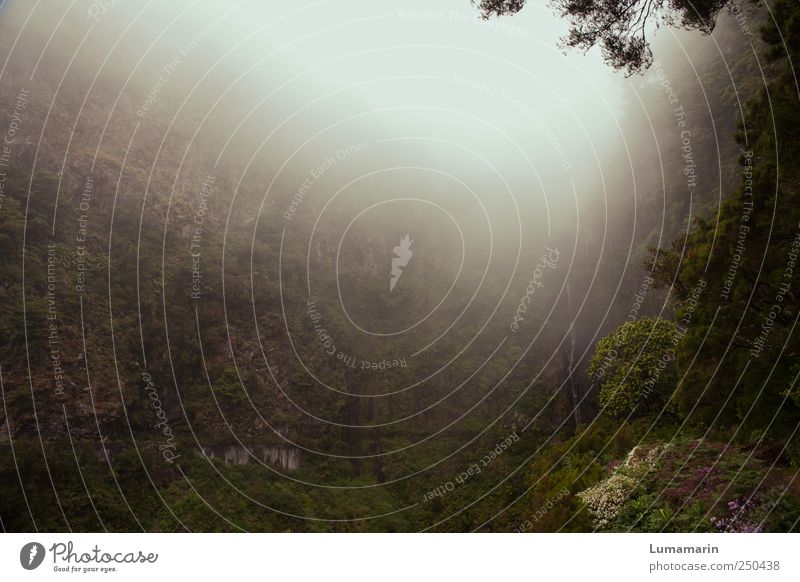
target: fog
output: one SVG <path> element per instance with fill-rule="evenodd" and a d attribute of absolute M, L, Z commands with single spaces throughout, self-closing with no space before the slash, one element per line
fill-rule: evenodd
<path fill-rule="evenodd" d="M 567 259 L 557 276 L 579 290 L 580 305 L 586 305 L 592 293 L 602 293 L 605 309 L 593 310 L 584 346 L 593 343 L 622 284 L 635 287 L 646 245 L 669 239 L 682 224 L 677 209 L 665 227 L 663 167 L 658 139 L 671 140 L 670 106 L 651 76 L 628 79 L 604 63 L 598 49 L 585 54 L 558 47 L 567 24 L 542 3 L 530 3 L 515 16 L 482 21 L 468 0 L 430 2 L 230 2 L 212 1 L 122 2 L 83 1 L 51 3 L 6 2 L 3 8 L 4 78 L 33 85 L 45 126 L 37 166 L 59 172 L 61 187 L 106 164 L 110 184 L 122 161 L 129 161 L 122 180 L 130 190 L 153 193 L 150 204 L 169 206 L 166 221 L 195 213 L 197 190 L 207 175 L 220 176 L 220 205 L 209 219 L 226 232 L 284 232 L 287 248 L 312 250 L 328 244 L 363 261 L 363 247 L 379 240 L 380 251 L 389 253 L 401 235 L 412 233 L 444 257 L 429 264 L 428 286 L 462 257 L 474 283 L 495 279 L 506 301 L 509 281 L 526 278 L 547 245 L 560 248 Z M 655 36 L 656 59 L 684 70 L 715 50 L 714 40 L 669 30 Z M 356 243 L 336 241 L 344 232 L 361 234 Z M 598 291 L 597 278 L 602 264 L 604 282 Z M 559 336 L 572 324 L 561 320 Z"/>
<path fill-rule="evenodd" d="M 345 146 L 369 141 L 370 161 L 375 167 L 418 166 L 446 172 L 478 190 L 510 189 L 519 205 L 533 204 L 547 215 L 574 203 L 571 182 L 585 172 L 596 179 L 598 154 L 622 139 L 618 125 L 628 81 L 605 65 L 596 51 L 586 55 L 559 50 L 557 44 L 566 27 L 546 6 L 532 3 L 514 17 L 483 21 L 467 0 L 447 0 L 435 3 L 296 2 L 66 2 L 39 4 L 31 11 L 28 2 L 6 2 L 4 19 L 9 29 L 22 22 L 21 39 L 9 59 L 13 66 L 23 51 L 39 49 L 44 67 L 56 56 L 73 58 L 66 78 L 91 78 L 100 70 L 97 89 L 124 87 L 123 98 L 149 117 L 183 115 L 214 128 L 212 140 L 221 157 L 235 147 L 237 158 L 269 152 L 272 165 L 277 157 L 288 162 L 284 172 L 303 175 L 307 169 Z M 482 194 L 488 203 L 503 195 Z M 581 186 L 578 196 L 591 195 Z"/>
<path fill-rule="evenodd" d="M 740 221 L 733 198 L 741 182 L 743 148 L 753 147 L 761 189 L 771 168 L 768 114 L 791 120 L 786 72 L 755 76 L 771 55 L 741 27 L 754 15 L 722 13 L 713 36 L 665 27 L 651 33 L 655 64 L 631 78 L 609 66 L 597 48 L 585 54 L 559 46 L 569 26 L 544 0 L 532 0 L 516 15 L 482 21 L 470 0 L 330 1 L 136 0 L 6 0 L 0 8 L 0 215 L 0 298 L 10 314 L 0 320 L 3 396 L 12 411 L 0 432 L 44 455 L 50 444 L 65 445 L 48 480 L 70 475 L 79 456 L 110 465 L 118 493 L 142 495 L 139 507 L 169 507 L 200 492 L 222 506 L 247 491 L 247 529 L 312 529 L 388 517 L 365 526 L 393 530 L 432 528 L 498 489 L 503 497 L 453 527 L 471 530 L 522 498 L 525 506 L 503 528 L 513 530 L 571 481 L 569 500 L 545 528 L 567 527 L 605 470 L 614 473 L 656 425 L 684 430 L 678 408 L 693 415 L 693 395 L 709 387 L 702 374 L 683 386 L 677 378 L 681 358 L 694 362 L 690 340 L 728 354 L 728 337 L 707 334 L 717 317 L 737 335 L 733 300 L 749 309 L 747 273 L 767 309 L 777 294 L 757 280 L 765 260 L 723 280 L 744 255 Z M 603 408 L 629 383 L 623 359 L 644 387 L 652 387 L 637 360 L 642 352 L 664 384 L 656 393 L 642 390 L 606 415 Z M 499 448 L 506 451 L 443 504 L 431 495 Z M 660 345 L 644 350 L 653 329 L 680 316 L 685 341 L 661 326 Z M 763 245 L 770 246 L 773 227 L 762 207 L 751 212 Z M 755 100 L 766 81 L 783 90 L 774 110 Z M 770 280 L 782 279 L 788 254 L 774 250 Z M 732 378 L 737 368 L 706 359 L 703 370 Z M 525 495 L 556 466 L 561 473 L 533 496 Z M 163 512 L 146 527 L 171 531 L 171 518 Z M 622 419 L 641 403 L 657 418 Z M 90 483 L 108 485 L 106 466 L 92 471 Z M 729 385 L 759 391 L 759 383 L 739 377 Z M 754 119 L 753 146 L 741 132 L 745 119 Z M 2 487 L 15 482 L 11 453 Z M 751 316 L 749 331 L 757 330 L 768 310 Z M 783 385 L 764 410 L 787 400 Z M 729 407 L 747 411 L 750 401 L 731 398 Z M 703 420 L 692 427 L 696 437 L 715 423 Z M 61 521 L 44 521 L 40 529 L 59 531 Z M 57 507 L 39 494 L 39 479 L 35 506 Z M 682 516 L 682 506 L 650 517 Z M 83 497 L 75 480 L 66 499 Z M 256 498 L 267 517 L 248 510 Z M 796 373 L 787 365 L 776 384 Z M 211 528 L 202 515 L 192 529 Z M 102 502 L 119 506 L 113 490 Z M 747 417 L 729 415 L 731 428 Z M 671 391 L 684 398 L 674 409 Z"/>

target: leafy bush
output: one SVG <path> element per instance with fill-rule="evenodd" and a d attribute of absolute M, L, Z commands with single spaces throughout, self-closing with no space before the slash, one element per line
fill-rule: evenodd
<path fill-rule="evenodd" d="M 680 340 L 674 324 L 665 320 L 647 318 L 635 321 L 628 321 L 608 336 L 598 342 L 588 370 L 589 374 L 601 383 L 600 403 L 608 413 L 619 416 L 632 415 L 640 416 L 648 412 L 661 409 L 667 402 L 676 383 L 677 369 L 675 360 L 676 348 Z"/>

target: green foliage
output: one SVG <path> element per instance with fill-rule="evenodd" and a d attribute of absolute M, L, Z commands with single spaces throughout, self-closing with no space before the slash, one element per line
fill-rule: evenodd
<path fill-rule="evenodd" d="M 694 424 L 718 423 L 732 428 L 741 422 L 740 435 L 769 426 L 772 438 L 791 435 L 800 420 L 800 407 L 795 396 L 796 357 L 800 349 L 798 334 L 791 332 L 798 313 L 796 260 L 800 242 L 800 118 L 797 114 L 798 99 L 792 63 L 800 59 L 798 28 L 800 8 L 795 2 L 778 2 L 773 10 L 781 16 L 763 27 L 762 37 L 773 66 L 765 70 L 766 85 L 750 102 L 738 136 L 740 182 L 713 218 L 696 221 L 689 233 L 673 241 L 668 249 L 655 249 L 647 264 L 653 265 L 656 284 L 670 291 L 679 318 L 686 319 L 687 334 L 678 355 L 679 361 L 691 362 L 673 400 L 679 409 Z"/>
<path fill-rule="evenodd" d="M 230 231 L 210 217 L 202 236 L 203 301 L 187 301 L 191 280 L 181 219 L 194 213 L 177 202 L 166 231 L 152 194 L 146 205 L 123 181 L 114 217 L 108 208 L 93 207 L 87 264 L 90 283 L 80 308 L 72 289 L 76 270 L 74 193 L 63 183 L 57 224 L 52 229 L 53 203 L 60 179 L 49 174 L 34 175 L 30 208 L 25 212 L 28 178 L 10 174 L 0 220 L 0 299 L 7 310 L 0 323 L 4 389 L 15 446 L 0 449 L 0 517 L 8 531 L 134 531 L 415 531 L 435 524 L 436 531 L 590 531 L 598 527 L 614 531 L 789 531 L 797 527 L 800 505 L 794 474 L 800 466 L 800 445 L 786 441 L 800 419 L 796 336 L 787 333 L 798 311 L 794 283 L 762 359 L 748 362 L 748 351 L 782 281 L 793 230 L 800 220 L 797 99 L 786 56 L 798 61 L 800 11 L 794 3 L 779 2 L 773 7 L 781 28 L 764 34 L 770 60 L 766 90 L 749 104 L 739 145 L 754 151 L 756 204 L 749 245 L 728 300 L 715 301 L 734 254 L 745 194 L 725 185 L 695 193 L 700 203 L 727 197 L 718 214 L 703 220 L 648 263 L 671 296 L 680 328 L 666 320 L 640 319 L 626 323 L 598 343 L 588 371 L 600 383 L 599 402 L 590 394 L 577 427 L 560 425 L 565 399 L 555 394 L 556 374 L 541 374 L 542 355 L 558 338 L 542 335 L 534 349 L 490 326 L 455 328 L 427 352 L 421 367 L 396 369 L 392 376 L 339 367 L 324 351 L 307 315 L 306 261 L 325 263 L 329 239 L 309 248 L 267 218 L 250 233 L 253 216 L 232 216 Z M 634 70 L 649 61 L 648 44 L 626 23 L 625 4 L 556 2 L 573 27 L 567 43 L 582 49 L 599 43 L 612 65 Z M 371 274 L 375 257 L 367 253 L 337 271 L 345 290 L 336 300 L 362 306 L 365 327 L 379 330 L 406 301 L 416 309 L 439 296 L 435 279 L 413 288 L 411 268 L 385 306 L 370 302 L 387 286 Z M 67 400 L 55 399 L 49 385 L 28 386 L 28 377 L 46 379 L 46 247 L 56 246 L 58 303 L 65 360 L 72 380 Z M 207 458 L 198 449 L 230 443 L 232 431 L 252 448 L 293 440 L 305 446 L 300 467 L 290 472 L 248 456 L 245 466 Z M 701 74 L 705 88 L 690 90 L 687 78 L 675 79 L 689 118 L 710 105 L 724 110 L 730 136 L 738 94 L 728 91 L 728 69 L 711 64 Z M 687 205 L 679 148 L 665 150 L 667 217 L 642 223 L 648 242 L 679 231 Z M 515 344 L 485 363 L 481 348 L 466 350 L 452 366 L 469 382 L 456 387 L 450 374 L 435 375 L 424 387 L 392 398 L 362 398 L 410 385 L 437 371 L 434 364 L 479 334 L 486 345 Z M 377 337 L 359 341 L 341 314 L 324 312 L 322 325 L 343 353 L 394 355 Z M 686 1 L 632 2 L 630 10 L 676 8 L 677 24 L 708 30 L 721 2 L 693 3 L 701 11 L 693 16 Z M 175 466 L 163 460 L 151 393 L 158 396 L 181 454 Z M 703 126 L 691 128 L 699 168 L 717 163 L 716 134 Z M 486 16 L 519 11 L 524 0 L 480 1 Z M 519 441 L 485 467 L 480 460 L 513 430 L 520 430 Z M 335 289 L 338 281 L 313 268 L 313 290 Z M 34 404 L 44 433 L 47 465 L 32 426 Z M 676 128 L 671 109 L 655 121 L 659 135 Z M 94 379 L 90 414 L 80 415 L 80 400 L 89 401 L 85 377 Z M 368 250 L 386 243 L 359 232 L 358 246 Z M 380 418 L 411 417 L 408 422 L 364 428 Z M 486 297 L 500 297 L 504 282 L 491 277 Z M 719 144 L 729 165 L 737 158 L 732 141 Z M 453 490 L 430 501 L 423 496 L 446 482 Z M 471 304 L 477 313 L 498 307 L 480 296 Z M 343 392 L 322 388 L 308 375 L 306 367 Z M 675 400 L 687 420 L 678 426 L 668 404 Z M 481 471 L 460 484 L 455 478 L 478 462 Z M 61 429 L 66 409 L 76 453 Z M 144 367 L 155 383 L 148 395 L 141 380 Z M 22 238 L 26 237 L 25 289 L 21 272 Z M 663 88 L 659 84 L 647 94 L 663 104 Z M 747 63 L 731 62 L 732 69 L 747 78 Z M 431 238 L 441 257 L 456 252 Z M 88 362 L 79 359 L 84 325 Z M 302 361 L 285 345 L 289 330 Z M 437 314 L 445 323 L 458 318 L 458 312 Z M 708 283 L 699 299 L 694 293 L 701 278 Z M 644 213 L 665 201 L 651 196 Z M 704 90 L 724 96 L 709 105 Z M 390 232 L 391 224 L 376 224 L 373 232 Z M 291 231 L 312 226 L 296 218 Z M 764 384 L 766 362 L 776 363 Z M 113 224 L 113 240 L 100 234 Z M 307 412 L 326 422 L 309 422 Z"/>
<path fill-rule="evenodd" d="M 600 403 L 604 410 L 613 415 L 622 416 L 640 416 L 649 412 L 659 411 L 668 401 L 676 382 L 676 370 L 675 353 L 680 340 L 674 324 L 668 321 L 645 318 L 626 322 L 611 334 L 597 343 L 588 371 L 593 378 L 597 378 L 600 384 Z"/>

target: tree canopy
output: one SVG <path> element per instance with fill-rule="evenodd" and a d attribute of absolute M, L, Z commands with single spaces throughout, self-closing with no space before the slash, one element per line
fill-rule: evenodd
<path fill-rule="evenodd" d="M 569 22 L 569 33 L 562 39 L 565 46 L 586 51 L 600 45 L 605 61 L 616 69 L 622 69 L 628 75 L 640 72 L 648 68 L 652 62 L 648 33 L 654 28 L 663 24 L 699 30 L 710 33 L 713 29 L 717 15 L 729 0 L 551 0 L 551 6 Z M 481 12 L 482 18 L 514 14 L 524 7 L 526 0 L 471 0 Z"/>

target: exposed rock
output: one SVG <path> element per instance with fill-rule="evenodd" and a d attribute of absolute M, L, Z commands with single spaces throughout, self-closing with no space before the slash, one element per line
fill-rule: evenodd
<path fill-rule="evenodd" d="M 254 457 L 281 469 L 290 471 L 298 469 L 300 465 L 300 451 L 295 447 L 284 445 L 269 445 L 259 446 L 249 449 L 239 445 L 203 447 L 203 452 L 209 458 L 221 458 L 225 464 L 244 465 L 252 461 Z"/>

